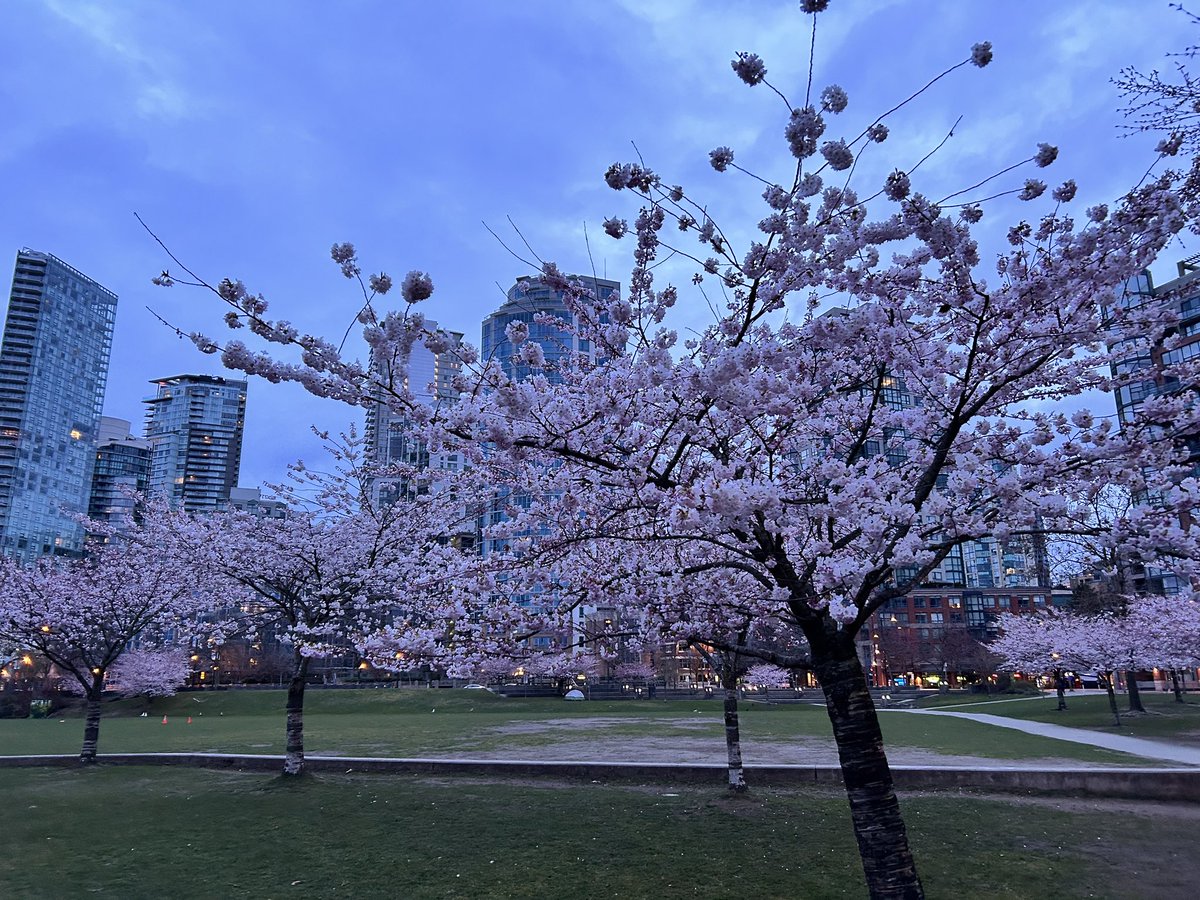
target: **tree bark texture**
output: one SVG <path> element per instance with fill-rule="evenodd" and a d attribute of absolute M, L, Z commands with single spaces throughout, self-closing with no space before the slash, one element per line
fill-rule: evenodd
<path fill-rule="evenodd" d="M 286 718 L 286 751 L 283 772 L 284 776 L 296 776 L 303 774 L 304 764 L 303 725 L 303 707 L 309 658 L 298 655 L 299 659 L 288 688 Z"/>
<path fill-rule="evenodd" d="M 728 784 L 730 791 L 743 792 L 748 789 L 744 774 L 741 752 L 737 688 L 737 674 L 734 666 L 728 665 L 722 669 L 722 685 L 724 693 L 724 722 L 728 764 Z"/>
<path fill-rule="evenodd" d="M 89 692 L 86 703 L 86 712 L 84 736 L 80 757 L 80 763 L 87 765 L 96 763 L 101 714 L 101 705 L 100 692 Z"/>
<path fill-rule="evenodd" d="M 1130 712 L 1145 712 L 1140 695 L 1140 689 L 1137 684 L 1136 675 L 1135 671 L 1131 669 L 1127 669 L 1124 673 L 1128 692 L 1128 704 Z"/>
<path fill-rule="evenodd" d="M 1111 712 L 1112 712 L 1115 724 L 1120 727 L 1119 710 L 1115 694 L 1114 685 L 1115 673 L 1103 673 L 1098 676 L 1103 682 L 1106 690 Z"/>
<path fill-rule="evenodd" d="M 1172 687 L 1175 699 L 1176 702 L 1183 703 L 1184 701 L 1179 675 L 1177 669 L 1172 669 L 1170 672 L 1172 683 Z"/>
<path fill-rule="evenodd" d="M 895 900 L 919 900 L 924 894 L 915 866 L 885 753 L 880 726 L 864 672 L 855 650 L 853 638 L 840 633 L 833 637 L 823 634 L 818 641 L 809 636 L 814 669 L 825 696 L 868 888 L 871 897 Z"/>

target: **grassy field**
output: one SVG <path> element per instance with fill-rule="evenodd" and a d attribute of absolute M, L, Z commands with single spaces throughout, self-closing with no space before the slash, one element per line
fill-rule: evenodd
<path fill-rule="evenodd" d="M 1107 697 L 1101 694 L 1067 694 L 1067 711 L 1058 711 L 1056 697 L 1052 693 L 1045 697 L 1013 702 L 993 701 L 972 702 L 974 697 L 963 698 L 960 702 L 971 704 L 952 707 L 961 712 L 983 713 L 1153 739 L 1166 739 L 1194 745 L 1200 744 L 1200 698 L 1186 694 L 1184 703 L 1177 703 L 1172 693 L 1142 692 L 1141 696 L 1146 714 L 1127 714 L 1127 696 L 1119 695 L 1117 699 L 1122 723 L 1119 728 L 1114 724 Z M 934 701 L 921 704 L 934 708 L 951 703 L 950 698 L 929 698 Z"/>
<path fill-rule="evenodd" d="M 104 766 L 91 769 L 0 769 L 0 793 L 5 799 L 4 853 L 0 855 L 0 894 L 8 900 L 81 897 L 98 894 L 128 898 L 318 897 L 322 898 L 543 897 L 601 898 L 860 897 L 865 894 L 844 797 L 834 790 L 755 791 L 743 798 L 698 788 L 435 780 L 379 776 L 309 776 L 288 782 L 259 774 Z M 1190 805 L 1105 803 L 987 798 L 962 794 L 909 795 L 902 801 L 928 896 L 984 898 L 1190 898 L 1200 869 L 1190 836 L 1200 816 Z"/>
<path fill-rule="evenodd" d="M 724 749 L 720 705 L 712 701 L 626 701 L 567 703 L 554 699 L 508 699 L 483 691 L 447 690 L 378 690 L 310 691 L 306 701 L 306 749 L 313 754 L 417 757 L 501 755 L 511 758 L 572 758 L 553 742 L 565 737 L 603 747 L 606 757 L 637 760 L 637 756 L 622 756 L 622 742 L 655 739 L 669 749 L 674 741 L 712 750 L 712 761 L 720 761 Z M 152 702 L 126 701 L 106 703 L 99 752 L 203 751 L 278 754 L 283 750 L 284 694 L 280 691 L 227 691 L 215 693 L 189 693 Z M 882 717 L 888 749 L 913 748 L 947 758 L 969 755 L 1005 760 L 1032 758 L 1116 765 L 1146 764 L 1146 760 L 1081 745 L 1047 739 L 959 719 L 891 714 Z M 832 740 L 826 711 L 820 706 L 742 704 L 743 739 L 751 759 L 755 750 L 801 744 L 830 751 Z M 82 736 L 82 719 L 75 712 L 49 719 L 0 720 L 0 755 L 77 753 Z M 1011 710 L 1024 704 L 989 704 L 987 711 Z"/>

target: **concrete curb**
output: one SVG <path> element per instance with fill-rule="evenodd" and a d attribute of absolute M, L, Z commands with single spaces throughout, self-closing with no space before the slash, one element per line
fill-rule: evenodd
<path fill-rule="evenodd" d="M 1014 767 L 935 768 L 911 766 L 890 767 L 898 790 L 938 790 L 973 789 L 1003 792 L 1033 792 L 1144 800 L 1200 801 L 1200 768 L 1071 768 L 1033 769 Z M 356 772 L 411 775 L 462 776 L 717 785 L 724 783 L 727 769 L 723 764 L 634 763 L 625 762 L 379 758 L 307 756 L 304 763 L 309 772 Z M 98 761 L 106 765 L 154 765 L 278 772 L 282 766 L 283 756 L 206 753 L 99 754 Z M 841 772 L 837 766 L 761 765 L 744 768 L 751 785 L 794 786 L 809 784 L 841 785 Z M 0 768 L 78 766 L 77 755 L 32 755 L 28 756 L 0 756 Z"/>

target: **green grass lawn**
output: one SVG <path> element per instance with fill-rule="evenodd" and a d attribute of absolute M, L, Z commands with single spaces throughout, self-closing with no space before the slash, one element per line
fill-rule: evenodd
<path fill-rule="evenodd" d="M 310 690 L 306 699 L 306 748 L 309 753 L 360 756 L 427 757 L 501 753 L 510 758 L 546 757 L 548 740 L 566 735 L 575 740 L 603 741 L 614 759 L 622 759 L 621 739 L 643 736 L 711 742 L 715 762 L 723 752 L 721 706 L 715 701 L 621 701 L 568 703 L 555 699 L 507 699 L 482 690 Z M 284 691 L 224 691 L 186 694 L 154 701 L 106 702 L 100 737 L 100 752 L 204 751 L 279 754 L 283 751 Z M 1017 760 L 1027 758 L 1085 761 L 1113 765 L 1148 764 L 1139 758 L 952 718 L 890 714 L 881 717 L 888 748 L 916 748 L 950 756 L 970 755 Z M 743 741 L 752 756 L 754 746 L 810 740 L 833 746 L 829 722 L 823 706 L 744 703 L 741 710 Z M 0 755 L 76 753 L 82 740 L 82 720 L 78 710 L 49 719 L 0 720 Z M 1023 706 L 992 704 L 987 711 Z"/>
<path fill-rule="evenodd" d="M 861 897 L 865 893 L 843 794 L 833 790 L 758 790 L 743 798 L 691 787 L 537 783 L 356 775 L 324 775 L 287 781 L 258 774 L 155 768 L 102 766 L 90 769 L 0 769 L 0 795 L 5 798 L 4 853 L 0 854 L 0 893 L 8 900 L 81 897 L 99 894 L 124 898 L 397 898 L 458 897 L 683 898 Z M 902 802 L 928 896 L 984 898 L 1187 897 L 1200 873 L 1190 835 L 1198 814 L 1186 805 L 1095 803 L 1057 810 L 1052 801 L 986 798 L 962 794 L 906 796 Z"/>
<path fill-rule="evenodd" d="M 911 706 L 915 708 L 937 708 L 942 706 L 965 707 L 972 705 L 987 703 L 993 703 L 1010 700 L 1035 700 L 1044 698 L 1043 693 L 1006 693 L 976 694 L 961 690 L 956 690 L 945 694 L 937 693 L 931 693 L 920 695 Z"/>
<path fill-rule="evenodd" d="M 1127 715 L 1128 704 L 1126 695 L 1117 695 L 1122 724 L 1119 728 L 1114 725 L 1107 697 L 1100 694 L 1067 694 L 1067 710 L 1059 712 L 1055 695 L 1051 693 L 1042 699 L 1033 699 L 1023 702 L 994 702 L 973 704 L 959 708 L 964 712 L 977 712 L 1154 739 L 1166 739 L 1195 744 L 1200 742 L 1200 699 L 1194 695 L 1185 695 L 1185 703 L 1176 703 L 1173 693 L 1144 692 L 1140 693 L 1147 714 Z"/>

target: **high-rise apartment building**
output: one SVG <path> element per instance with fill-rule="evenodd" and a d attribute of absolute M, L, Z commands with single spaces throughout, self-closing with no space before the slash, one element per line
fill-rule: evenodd
<path fill-rule="evenodd" d="M 581 356 L 596 362 L 596 350 L 589 340 L 550 324 L 534 320 L 548 317 L 577 325 L 578 321 L 566 304 L 562 291 L 551 288 L 538 276 L 520 276 L 507 292 L 506 301 L 482 322 L 481 352 L 483 361 L 496 361 L 509 378 L 520 381 L 535 373 L 508 338 L 507 329 L 512 322 L 522 322 L 528 326 L 529 340 L 541 346 L 546 364 L 539 372 L 554 384 L 561 380 L 560 367 Z M 621 290 L 618 282 L 582 276 L 568 276 L 580 282 L 602 300 Z M 505 519 L 504 509 L 511 500 L 508 490 L 500 490 L 493 499 L 489 510 L 484 516 L 481 527 L 498 524 Z M 500 545 L 486 538 L 481 546 L 485 554 Z"/>
<path fill-rule="evenodd" d="M 426 327 L 447 339 L 449 346 L 445 351 L 435 353 L 419 341 L 412 346 L 404 385 L 415 395 L 417 400 L 428 405 L 453 402 L 459 397 L 453 381 L 463 369 L 458 349 L 464 336 L 460 333 L 440 329 L 435 321 L 426 321 Z M 431 460 L 425 443 L 413 438 L 408 417 L 391 409 L 384 401 L 369 404 L 366 410 L 365 433 L 367 450 L 373 462 L 381 465 L 402 464 L 425 468 L 446 468 L 447 459 Z M 387 382 L 393 378 L 389 363 L 373 356 L 370 365 L 376 376 Z"/>
<path fill-rule="evenodd" d="M 578 321 L 566 304 L 562 291 L 550 287 L 538 276 L 520 276 L 507 292 L 506 300 L 498 309 L 483 320 L 481 350 L 483 361 L 496 361 L 509 378 L 520 381 L 535 373 L 508 338 L 507 329 L 512 322 L 523 322 L 528 326 L 529 340 L 541 346 L 546 365 L 537 372 L 553 383 L 561 381 L 561 367 L 580 357 L 596 362 L 596 350 L 589 340 L 545 321 L 548 317 L 577 325 Z M 513 499 L 508 490 L 497 490 L 480 526 L 497 525 L 505 519 L 505 508 Z M 567 276 L 580 282 L 594 293 L 600 301 L 621 290 L 618 282 L 584 276 Z M 485 538 L 481 546 L 486 555 L 504 543 Z"/>
<path fill-rule="evenodd" d="M 287 519 L 287 504 L 282 501 L 264 498 L 260 488 L 251 488 L 235 487 L 231 490 L 229 504 L 230 509 L 250 513 L 265 519 Z"/>
<path fill-rule="evenodd" d="M 0 357 L 0 553 L 27 561 L 46 555 L 76 555 L 82 552 L 85 532 L 72 516 L 87 512 L 93 472 L 95 445 L 106 383 L 118 296 L 51 254 L 23 248 L 17 255 Z"/>
<path fill-rule="evenodd" d="M 538 276 L 521 276 L 510 289 L 501 307 L 483 320 L 481 350 L 483 360 L 497 362 L 509 378 L 520 381 L 537 374 L 543 375 L 552 383 L 561 382 L 562 370 L 580 359 L 598 363 L 596 350 L 591 341 L 546 320 L 553 319 L 578 326 L 578 320 L 567 306 L 562 291 L 550 287 Z M 480 530 L 505 521 L 507 508 L 512 505 L 524 505 L 529 499 L 504 487 L 496 490 L 479 523 Z M 507 329 L 513 321 L 525 323 L 528 328 L 529 340 L 542 346 L 545 366 L 535 371 L 525 360 L 509 339 Z M 619 282 L 583 276 L 569 276 L 591 290 L 598 300 L 604 300 L 620 290 Z M 541 634 L 529 638 L 530 645 L 541 651 L 557 646 L 571 646 L 572 640 L 568 634 Z M 500 549 L 508 541 L 481 537 L 480 549 L 485 556 Z M 574 611 L 573 628 L 579 628 L 595 608 L 581 606 Z M 538 606 L 539 598 L 532 594 L 522 601 L 531 606 Z"/>
<path fill-rule="evenodd" d="M 548 315 L 567 322 L 577 322 L 564 301 L 562 292 L 549 287 L 539 277 L 521 276 L 508 292 L 506 302 L 483 321 L 481 350 L 484 360 L 497 360 L 511 379 L 521 380 L 530 376 L 533 371 L 521 358 L 507 337 L 506 329 L 512 321 L 528 323 L 530 340 L 541 345 L 547 363 L 542 372 L 552 383 L 560 379 L 559 366 L 568 362 L 577 354 L 595 360 L 595 350 L 590 341 L 552 325 L 535 322 L 536 317 Z M 600 301 L 621 289 L 618 282 L 589 277 L 570 276 L 592 290 Z"/>
<path fill-rule="evenodd" d="M 152 448 L 150 494 L 165 496 L 173 506 L 196 514 L 228 508 L 231 490 L 237 485 L 243 436 L 247 381 L 208 375 L 180 375 L 156 380 L 157 394 L 146 400 L 145 436 Z"/>
<path fill-rule="evenodd" d="M 1177 324 L 1168 330 L 1160 344 L 1148 348 L 1142 345 L 1114 365 L 1115 374 L 1136 374 L 1136 378 L 1118 389 L 1115 394 L 1119 423 L 1123 429 L 1139 421 L 1145 400 L 1160 395 L 1193 395 L 1197 386 L 1169 373 L 1171 367 L 1200 357 L 1200 254 L 1178 262 L 1178 278 L 1157 286 L 1148 271 L 1129 279 L 1117 304 L 1130 309 L 1148 303 L 1167 304 L 1177 318 Z M 1160 568 L 1135 566 L 1119 575 L 1118 582 L 1131 579 L 1135 590 L 1163 594 L 1176 594 L 1187 586 L 1175 575 Z M 1182 442 L 1194 475 L 1200 475 L 1200 438 L 1193 436 Z M 1156 497 L 1136 494 L 1132 499 L 1136 503 L 1155 503 Z M 1117 583 L 1116 590 L 1128 590 L 1129 586 Z"/>
<path fill-rule="evenodd" d="M 132 517 L 135 505 L 133 492 L 144 493 L 148 490 L 151 461 L 151 446 L 148 441 L 134 437 L 130 431 L 131 423 L 127 420 L 102 415 L 99 425 L 88 513 L 92 520 L 114 524 L 118 524 Z"/>

